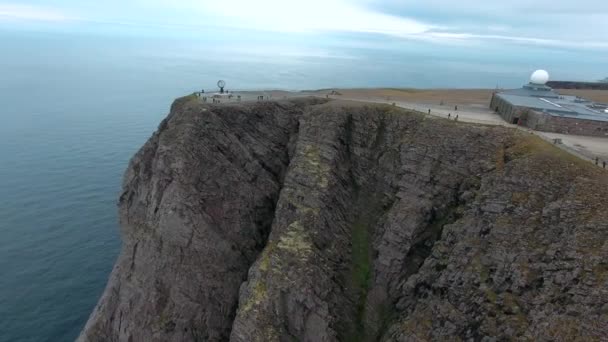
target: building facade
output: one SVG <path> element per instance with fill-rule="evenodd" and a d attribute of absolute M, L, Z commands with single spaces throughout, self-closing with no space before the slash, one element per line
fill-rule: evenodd
<path fill-rule="evenodd" d="M 597 103 L 575 96 L 561 95 L 545 84 L 531 82 L 518 89 L 508 90 L 494 93 L 489 107 L 500 115 L 506 122 L 523 126 L 542 131 L 580 135 L 603 136 L 608 136 L 608 120 L 607 105 Z"/>

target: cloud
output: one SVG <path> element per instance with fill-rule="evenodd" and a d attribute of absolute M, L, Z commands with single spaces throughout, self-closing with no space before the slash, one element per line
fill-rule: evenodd
<path fill-rule="evenodd" d="M 461 0 L 456 2 L 452 0 L 322 0 L 233 0 L 228 4 L 219 1 L 173 0 L 155 0 L 170 8 L 182 7 L 203 14 L 220 25 L 231 27 L 287 32 L 354 32 L 383 34 L 409 39 L 448 43 L 459 43 L 493 41 L 509 43 L 561 47 L 588 48 L 608 48 L 608 39 L 604 36 L 608 29 L 608 15 L 601 17 L 608 12 L 608 0 L 579 0 L 576 4 L 560 2 L 553 0 L 513 0 L 506 2 L 471 0 Z"/>
<path fill-rule="evenodd" d="M 603 0 L 579 0 L 575 1 L 537 0 L 532 1 L 528 0 L 492 1 L 468 0 L 453 1 L 451 0 L 428 0 L 424 1 L 414 0 L 362 0 L 362 3 L 369 7 L 386 8 L 391 8 L 397 10 L 412 10 L 425 9 L 437 12 L 447 12 L 455 14 L 472 13 L 483 13 L 486 17 L 495 18 L 504 15 L 516 15 L 533 19 L 539 16 L 558 13 L 575 14 L 608 13 L 608 3 Z"/>
<path fill-rule="evenodd" d="M 510 44 L 585 49 L 608 49 L 608 0 L 579 0 L 575 3 L 555 0 L 521 0 L 499 1 L 465 0 L 282 0 L 231 0 L 227 2 L 216 0 L 106 0 L 102 3 L 73 0 L 48 0 L 78 14 L 78 18 L 62 10 L 39 6 L 14 4 L 0 4 L 0 20 L 7 19 L 26 21 L 75 21 L 144 29 L 154 27 L 197 31 L 208 27 L 244 29 L 255 35 L 256 30 L 276 32 L 312 32 L 316 33 L 339 32 L 372 33 L 412 40 L 419 40 L 443 44 L 481 44 L 489 41 Z"/>
<path fill-rule="evenodd" d="M 608 41 L 574 41 L 554 39 L 548 39 L 520 36 L 510 36 L 506 35 L 484 34 L 462 33 L 437 32 L 428 32 L 425 36 L 453 41 L 491 40 L 522 44 L 546 46 L 565 48 L 583 48 L 608 49 Z"/>
<path fill-rule="evenodd" d="M 180 6 L 197 11 L 209 18 L 226 26 L 242 28 L 289 32 L 343 31 L 394 34 L 412 34 L 425 32 L 436 27 L 414 19 L 401 17 L 383 13 L 371 11 L 359 5 L 358 1 L 334 0 L 259 0 L 255 1 L 247 0 L 231 0 L 228 4 L 220 1 L 196 1 L 183 0 L 179 1 L 162 1 L 167 6 Z"/>
<path fill-rule="evenodd" d="M 36 6 L 13 4 L 0 4 L 0 19 L 11 20 L 41 21 L 52 22 L 59 22 L 71 20 L 72 18 L 58 10 Z"/>
<path fill-rule="evenodd" d="M 519 0 L 497 1 L 463 0 L 456 1 L 450 0 L 366 0 L 365 5 L 369 10 L 407 17 L 414 16 L 420 20 L 424 20 L 431 23 L 440 23 L 451 26 L 456 30 L 477 34 L 486 34 L 491 33 L 491 27 L 502 27 L 508 29 L 501 31 L 510 36 L 532 37 L 544 39 L 577 42 L 581 40 L 598 41 L 607 41 L 606 32 L 608 32 L 608 1 L 602 0 L 584 0 L 570 1 L 548 0 Z"/>

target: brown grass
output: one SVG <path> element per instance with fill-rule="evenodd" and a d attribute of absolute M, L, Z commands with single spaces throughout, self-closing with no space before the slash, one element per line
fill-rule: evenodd
<path fill-rule="evenodd" d="M 375 99 L 389 99 L 393 101 L 400 101 L 426 103 L 434 103 L 438 104 L 443 101 L 447 104 L 488 104 L 491 99 L 493 90 L 487 89 L 435 89 L 431 90 L 413 89 L 401 89 L 385 88 L 383 89 L 338 89 L 342 96 L 347 98 L 352 97 L 364 99 L 366 98 Z"/>
<path fill-rule="evenodd" d="M 566 95 L 573 95 L 578 96 L 598 102 L 608 103 L 608 90 L 581 90 L 571 89 L 567 90 L 556 90 L 560 93 Z"/>
<path fill-rule="evenodd" d="M 442 101 L 447 105 L 488 105 L 495 90 L 491 89 L 410 89 L 381 88 L 377 89 L 338 89 L 344 98 L 377 99 L 389 99 L 389 101 L 397 101 L 438 104 Z M 608 103 L 608 91 L 598 90 L 557 90 L 560 94 L 578 96 L 598 102 Z M 328 90 L 321 90 L 316 92 L 320 94 L 325 94 L 329 92 Z"/>
<path fill-rule="evenodd" d="M 555 164 L 550 165 L 538 164 L 553 168 L 559 168 L 565 171 L 572 171 L 576 174 L 583 172 L 589 172 L 589 175 L 600 176 L 602 172 L 590 163 L 572 154 L 557 147 L 535 135 L 518 132 L 518 138 L 516 143 L 509 148 L 509 153 L 516 158 L 526 155 L 533 155 L 537 158 L 543 158 L 550 161 Z"/>

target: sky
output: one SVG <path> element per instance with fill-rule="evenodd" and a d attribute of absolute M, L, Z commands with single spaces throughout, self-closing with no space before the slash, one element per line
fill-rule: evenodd
<path fill-rule="evenodd" d="M 477 0 L 271 0 L 232 0 L 228 1 L 190 0 L 108 0 L 104 1 L 78 0 L 21 0 L 17 2 L 4 2 L 0 0 L 0 22 L 5 27 L 25 27 L 36 25 L 44 27 L 89 27 L 102 25 L 128 28 L 137 27 L 157 28 L 178 27 L 194 30 L 209 27 L 266 31 L 305 33 L 344 32 L 386 35 L 404 39 L 429 41 L 447 44 L 463 44 L 488 41 L 499 42 L 503 44 L 526 44 L 581 49 L 608 49 L 608 0 L 519 0 L 499 1 Z"/>
<path fill-rule="evenodd" d="M 86 37 L 110 37 L 117 47 L 119 38 L 148 38 L 158 43 L 163 39 L 173 42 L 181 40 L 201 50 L 189 51 L 190 55 L 215 56 L 216 60 L 239 59 L 271 60 L 278 63 L 281 58 L 292 61 L 302 58 L 326 58 L 347 62 L 357 59 L 352 68 L 363 66 L 388 75 L 398 60 L 401 70 L 405 64 L 423 76 L 433 78 L 433 68 L 421 70 L 416 63 L 425 63 L 439 70 L 452 70 L 462 75 L 487 72 L 488 77 L 515 86 L 536 69 L 548 69 L 554 79 L 594 81 L 605 77 L 608 51 L 608 1 L 604 0 L 390 0 L 106 0 L 0 0 L 0 45 L 2 36 L 17 39 L 11 32 L 59 32 Z M 164 49 L 173 54 L 182 53 L 159 45 L 154 53 Z M 464 85 L 487 86 L 484 82 L 470 81 Z"/>

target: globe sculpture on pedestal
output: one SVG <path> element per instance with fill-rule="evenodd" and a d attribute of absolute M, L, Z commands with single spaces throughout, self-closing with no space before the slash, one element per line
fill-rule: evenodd
<path fill-rule="evenodd" d="M 219 80 L 217 83 L 217 85 L 220 89 L 220 93 L 224 94 L 224 88 L 226 84 L 224 80 Z"/>

